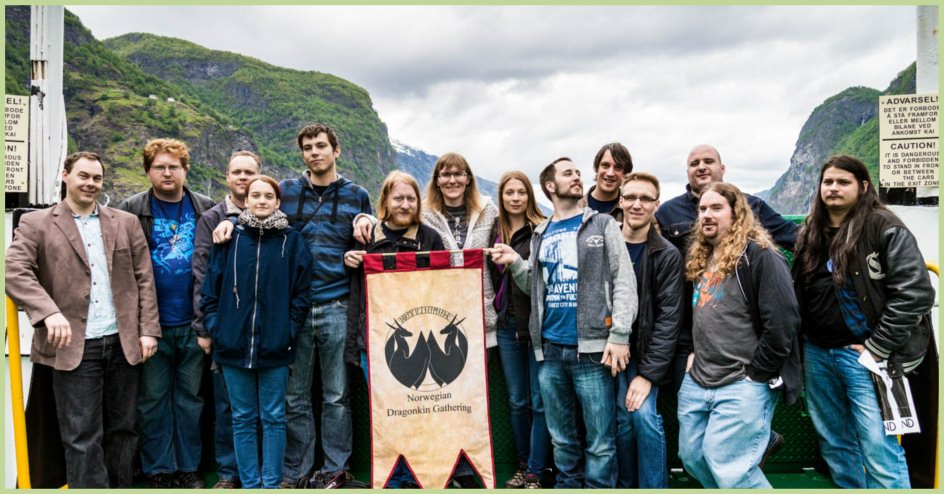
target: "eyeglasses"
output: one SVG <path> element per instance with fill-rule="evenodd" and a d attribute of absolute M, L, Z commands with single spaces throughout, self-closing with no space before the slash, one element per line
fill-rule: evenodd
<path fill-rule="evenodd" d="M 629 204 L 633 204 L 638 200 L 641 204 L 645 206 L 650 205 L 658 199 L 648 196 L 624 195 L 623 194 L 622 199 Z"/>
<path fill-rule="evenodd" d="M 466 179 L 469 175 L 465 172 L 446 172 L 438 174 L 439 179 L 444 181 L 448 181 L 452 179 L 459 181 Z"/>
<path fill-rule="evenodd" d="M 151 170 L 155 170 L 161 174 L 166 173 L 164 172 L 169 171 L 173 174 L 179 173 L 184 168 L 179 165 L 155 165 L 151 167 Z"/>

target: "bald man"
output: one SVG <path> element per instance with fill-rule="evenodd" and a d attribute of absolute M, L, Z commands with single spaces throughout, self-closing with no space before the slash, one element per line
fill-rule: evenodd
<path fill-rule="evenodd" d="M 710 183 L 723 182 L 726 168 L 716 148 L 707 144 L 700 144 L 690 150 L 686 163 L 688 184 L 684 193 L 661 204 L 655 214 L 663 235 L 686 257 L 689 244 L 698 216 L 698 205 L 701 193 Z M 797 225 L 785 219 L 761 199 L 747 193 L 743 194 L 755 215 L 770 234 L 779 247 L 792 251 L 796 240 Z M 692 305 L 688 303 L 684 305 L 681 330 L 676 349 L 674 368 L 670 374 L 676 394 L 684 378 L 687 356 L 693 351 L 692 334 Z M 774 432 L 762 461 L 761 466 L 783 445 L 783 437 Z M 684 300 L 692 300 L 693 285 L 687 280 L 684 284 Z"/>

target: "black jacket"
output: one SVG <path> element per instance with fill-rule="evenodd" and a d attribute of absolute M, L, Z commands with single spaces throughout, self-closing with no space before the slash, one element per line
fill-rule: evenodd
<path fill-rule="evenodd" d="M 212 232 L 225 218 L 237 218 L 242 211 L 233 203 L 229 195 L 219 203 L 205 212 L 197 222 L 193 243 L 194 244 L 191 265 L 194 281 L 194 318 L 191 324 L 198 335 L 202 337 L 210 336 L 203 324 L 203 314 L 199 306 L 203 281 L 209 259 L 210 252 L 213 247 Z"/>
<path fill-rule="evenodd" d="M 374 226 L 372 233 L 372 240 L 368 245 L 358 244 L 354 250 L 366 250 L 367 254 L 446 250 L 438 232 L 430 227 L 422 224 L 412 226 L 396 241 L 387 238 L 383 233 L 382 222 L 378 222 Z M 351 278 L 347 318 L 347 332 L 344 351 L 345 362 L 360 367 L 360 352 L 366 350 L 366 294 L 364 290 L 364 270 L 362 264 Z"/>
<path fill-rule="evenodd" d="M 786 260 L 775 249 L 763 249 L 751 241 L 739 259 L 735 272 L 739 287 L 751 308 L 755 332 L 758 337 L 758 346 L 745 371 L 753 381 L 764 382 L 779 376 L 784 380 L 782 389 L 785 403 L 790 406 L 798 399 L 802 391 L 802 367 L 800 359 L 799 334 L 800 319 L 799 308 Z"/>
<path fill-rule="evenodd" d="M 204 315 L 204 326 L 213 338 L 213 360 L 218 363 L 241 368 L 268 368 L 288 365 L 294 362 L 296 335 L 304 328 L 310 305 L 309 292 L 313 263 L 302 235 L 290 228 L 264 230 L 239 224 L 234 231 L 231 242 L 214 246 L 210 255 L 201 292 L 201 308 Z"/>
<path fill-rule="evenodd" d="M 529 323 L 531 308 L 530 293 L 524 291 L 513 281 L 509 266 L 500 272 L 489 256 L 487 264 L 492 281 L 492 286 L 495 287 L 497 302 L 497 293 L 501 285 L 505 282 L 505 296 L 509 303 L 504 310 L 498 313 L 499 327 L 505 326 L 509 309 L 515 320 L 515 332 L 517 341 L 526 343 L 530 345 L 531 341 L 529 329 Z M 529 259 L 531 251 L 531 239 L 535 225 L 528 224 L 514 232 L 510 241 L 503 241 L 514 249 L 522 259 Z M 499 222 L 495 222 L 490 238 L 494 240 L 497 238 Z"/>
<path fill-rule="evenodd" d="M 852 281 L 860 307 L 867 319 L 872 330 L 864 345 L 874 354 L 890 360 L 889 372 L 894 377 L 894 372 L 909 373 L 919 365 L 927 352 L 932 332 L 930 313 L 935 297 L 935 293 L 925 266 L 925 262 L 914 237 L 897 216 L 885 209 L 876 209 L 867 219 L 852 262 L 847 269 L 847 275 Z M 797 297 L 804 304 L 802 283 L 797 283 Z M 802 263 L 796 262 L 793 275 L 799 280 L 798 266 Z"/>
<path fill-rule="evenodd" d="M 649 232 L 646 243 L 647 247 L 640 260 L 640 273 L 638 278 L 639 310 L 634 326 L 634 331 L 637 335 L 637 348 L 633 350 L 632 357 L 638 358 L 638 372 L 654 384 L 659 385 L 668 377 L 680 331 L 684 304 L 683 293 L 684 272 L 681 255 L 675 247 L 660 235 L 656 227 L 652 227 Z"/>
<path fill-rule="evenodd" d="M 661 204 L 655 214 L 663 235 L 677 248 L 682 255 L 683 261 L 687 256 L 687 252 L 698 216 L 698 206 L 699 198 L 692 193 L 690 185 L 686 185 L 686 192 Z M 791 252 L 795 246 L 797 226 L 784 218 L 758 197 L 748 194 L 743 194 L 756 217 L 770 234 L 777 245 Z M 690 303 L 685 303 L 682 323 L 682 329 L 679 340 L 679 348 L 686 352 L 691 349 L 692 341 L 691 331 L 692 321 L 692 308 Z M 684 284 L 684 298 L 690 301 L 693 294 L 692 283 L 687 281 Z"/>
<path fill-rule="evenodd" d="M 116 208 L 130 213 L 138 217 L 140 223 L 143 231 L 148 242 L 149 248 L 153 249 L 151 233 L 154 225 L 154 220 L 150 206 L 151 189 L 144 191 L 127 198 L 116 205 Z M 184 186 L 183 188 L 184 194 L 190 197 L 195 213 L 195 220 L 198 224 L 203 213 L 213 207 L 215 204 L 211 198 L 195 192 Z"/>

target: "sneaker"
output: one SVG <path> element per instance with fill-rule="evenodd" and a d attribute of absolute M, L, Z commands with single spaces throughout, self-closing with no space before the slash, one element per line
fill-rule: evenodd
<path fill-rule="evenodd" d="M 526 489 L 540 489 L 542 488 L 540 476 L 530 473 L 525 476 L 524 485 L 522 486 Z"/>
<path fill-rule="evenodd" d="M 235 489 L 240 487 L 239 481 L 236 479 L 220 479 L 213 487 L 213 489 Z"/>
<path fill-rule="evenodd" d="M 523 488 L 525 484 L 527 469 L 526 465 L 519 464 L 519 466 L 517 470 L 512 477 L 505 483 L 504 487 L 511 489 Z"/>
<path fill-rule="evenodd" d="M 776 454 L 782 447 L 785 441 L 782 435 L 776 432 L 773 432 L 773 438 L 768 443 L 759 465 L 760 469 L 764 467 L 769 458 Z"/>
<path fill-rule="evenodd" d="M 319 470 L 314 472 L 307 480 L 307 481 L 303 478 L 299 483 L 299 488 L 308 488 L 319 489 L 324 488 L 325 482 L 325 473 Z"/>
<path fill-rule="evenodd" d="M 176 487 L 187 489 L 203 489 L 207 487 L 205 481 L 194 472 L 178 472 L 174 482 Z"/>
<path fill-rule="evenodd" d="M 455 476 L 451 479 L 449 483 L 449 487 L 453 488 L 470 489 L 479 489 L 481 488 L 475 476 L 470 474 Z"/>
<path fill-rule="evenodd" d="M 297 482 L 295 481 L 285 480 L 281 480 L 279 488 L 282 489 L 296 489 L 297 487 Z"/>
<path fill-rule="evenodd" d="M 347 471 L 341 471 L 331 476 L 326 475 L 323 488 L 328 489 L 335 489 L 344 488 L 349 483 L 355 480 L 355 477 Z"/>
<path fill-rule="evenodd" d="M 159 473 L 147 478 L 146 484 L 146 488 L 153 489 L 167 489 L 175 487 L 173 475 L 169 473 Z"/>
<path fill-rule="evenodd" d="M 308 488 L 317 489 L 335 489 L 342 488 L 347 484 L 355 480 L 354 476 L 348 472 L 343 470 L 333 474 L 317 471 L 308 481 Z"/>

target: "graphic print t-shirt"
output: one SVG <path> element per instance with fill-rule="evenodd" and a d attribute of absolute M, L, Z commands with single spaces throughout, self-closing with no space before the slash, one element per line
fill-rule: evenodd
<path fill-rule="evenodd" d="M 577 313 L 578 260 L 577 243 L 577 235 L 583 215 L 579 214 L 573 217 L 558 221 L 551 221 L 544 233 L 538 260 L 540 265 L 545 286 L 544 315 L 542 330 L 543 338 L 558 344 L 576 346 L 578 342 L 576 325 Z"/>
<path fill-rule="evenodd" d="M 189 197 L 186 193 L 181 202 L 173 203 L 162 201 L 152 196 L 150 205 L 154 221 L 151 237 L 152 250 L 151 254 L 157 294 L 160 324 L 164 326 L 177 326 L 190 323 L 193 317 L 192 294 L 193 283 L 191 265 L 195 227 L 195 210 Z"/>
<path fill-rule="evenodd" d="M 742 378 L 746 375 L 745 367 L 750 361 L 756 349 L 758 341 L 754 331 L 751 311 L 734 275 L 723 277 L 715 272 L 707 272 L 695 282 L 692 305 L 693 309 L 693 335 L 695 355 L 691 376 L 702 387 L 715 387 L 724 385 Z"/>

